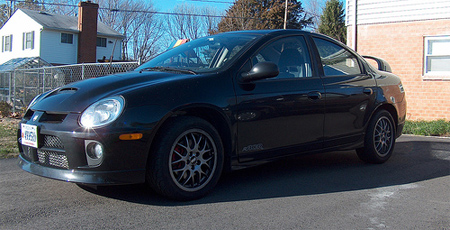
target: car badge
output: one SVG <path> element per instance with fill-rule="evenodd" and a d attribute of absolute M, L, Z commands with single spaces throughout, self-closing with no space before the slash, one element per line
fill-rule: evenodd
<path fill-rule="evenodd" d="M 39 118 L 39 115 L 38 114 L 34 116 L 32 120 L 35 121 Z"/>

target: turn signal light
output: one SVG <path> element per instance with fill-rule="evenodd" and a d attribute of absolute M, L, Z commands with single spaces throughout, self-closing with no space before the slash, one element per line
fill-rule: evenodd
<path fill-rule="evenodd" d="M 142 138 L 143 136 L 143 134 L 141 133 L 134 133 L 130 134 L 123 134 L 119 136 L 119 139 L 122 140 L 138 140 Z"/>

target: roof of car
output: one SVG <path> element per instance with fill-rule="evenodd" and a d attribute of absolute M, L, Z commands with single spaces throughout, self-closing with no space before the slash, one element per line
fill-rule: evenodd
<path fill-rule="evenodd" d="M 292 29 L 274 29 L 272 30 L 250 30 L 240 31 L 236 31 L 226 32 L 229 33 L 235 33 L 254 34 L 259 34 L 263 35 L 274 34 L 274 35 L 281 34 L 285 34 L 304 33 L 310 33 L 310 32 L 302 30 Z"/>

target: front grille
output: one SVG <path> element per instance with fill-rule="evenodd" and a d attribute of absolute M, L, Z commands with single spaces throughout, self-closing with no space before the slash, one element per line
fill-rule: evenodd
<path fill-rule="evenodd" d="M 43 165 L 56 167 L 68 169 L 69 167 L 67 158 L 65 154 L 54 151 L 40 149 L 39 148 L 37 152 L 38 154 L 38 161 Z"/>
<path fill-rule="evenodd" d="M 55 136 L 49 135 L 45 135 L 44 138 L 43 143 L 43 147 L 46 148 L 54 148 L 64 150 L 64 146 L 60 138 Z"/>
<path fill-rule="evenodd" d="M 44 135 L 42 142 L 43 146 L 37 150 L 38 159 L 39 163 L 46 166 L 50 166 L 55 167 L 68 169 L 69 167 L 68 160 L 65 154 L 64 145 L 60 138 L 56 136 L 50 135 Z"/>

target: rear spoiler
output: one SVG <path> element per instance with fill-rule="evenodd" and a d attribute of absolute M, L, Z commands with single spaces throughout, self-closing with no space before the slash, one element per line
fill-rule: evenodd
<path fill-rule="evenodd" d="M 383 59 L 372 56 L 363 56 L 363 58 L 374 60 L 377 63 L 378 67 L 377 69 L 383 71 L 388 72 L 392 72 L 391 68 L 387 61 L 383 60 Z"/>

